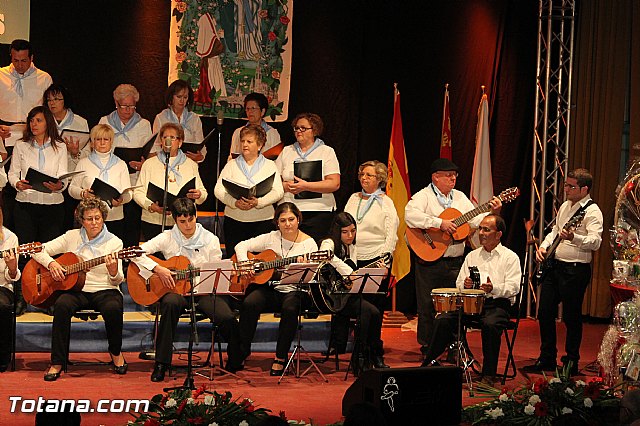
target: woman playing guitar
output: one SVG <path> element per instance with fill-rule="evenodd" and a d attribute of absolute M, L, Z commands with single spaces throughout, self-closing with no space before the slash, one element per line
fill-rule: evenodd
<path fill-rule="evenodd" d="M 11 346 L 12 314 L 14 303 L 13 283 L 20 279 L 21 274 L 17 264 L 17 254 L 11 251 L 6 251 L 0 259 L 0 372 L 6 371 L 11 359 L 11 354 L 10 350 Z M 7 250 L 18 246 L 18 239 L 15 234 L 3 226 L 3 214 L 0 208 L 0 250 Z"/>

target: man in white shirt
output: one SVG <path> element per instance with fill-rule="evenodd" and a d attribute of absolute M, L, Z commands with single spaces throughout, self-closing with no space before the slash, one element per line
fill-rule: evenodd
<path fill-rule="evenodd" d="M 539 373 L 543 371 L 555 371 L 557 353 L 556 320 L 558 303 L 563 303 L 563 321 L 566 327 L 566 336 L 565 345 L 566 355 L 561 358 L 564 366 L 570 369 L 570 374 L 574 375 L 578 373 L 579 352 L 582 336 L 582 305 L 585 291 L 591 279 L 591 265 L 592 253 L 599 249 L 602 240 L 603 224 L 603 216 L 601 211 L 591 198 L 590 194 L 593 178 L 588 170 L 580 168 L 568 172 L 564 185 L 566 200 L 560 207 L 552 230 L 545 238 L 536 252 L 536 260 L 541 263 L 546 257 L 551 256 L 551 268 L 542 280 L 539 299 L 538 317 L 541 341 L 540 356 L 534 364 L 525 367 L 521 370 L 530 373 Z M 584 218 L 576 228 L 564 226 L 580 210 L 584 212 Z M 557 237 L 560 243 L 554 253 L 546 253 Z"/>
<path fill-rule="evenodd" d="M 473 266 L 477 267 L 480 275 L 480 288 L 486 295 L 483 308 L 479 316 L 482 326 L 482 339 L 483 361 L 482 365 L 483 383 L 493 387 L 496 373 L 502 334 L 509 320 L 509 310 L 519 292 L 521 275 L 520 261 L 517 254 L 501 245 L 501 237 L 506 231 L 505 221 L 499 216 L 491 214 L 483 219 L 478 228 L 481 247 L 469 253 L 465 259 L 456 280 L 456 286 L 460 291 L 473 288 L 473 282 L 470 276 L 469 268 Z M 438 315 L 435 320 L 433 336 L 428 348 L 423 366 L 434 365 L 435 359 L 455 337 L 457 330 L 458 312 L 449 312 Z"/>

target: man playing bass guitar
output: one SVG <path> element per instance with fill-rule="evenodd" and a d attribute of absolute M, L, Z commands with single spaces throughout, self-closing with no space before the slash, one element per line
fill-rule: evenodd
<path fill-rule="evenodd" d="M 196 208 L 193 200 L 186 198 L 179 198 L 169 207 L 175 223 L 173 228 L 162 233 L 141 245 L 146 254 L 161 252 L 167 260 L 176 256 L 184 256 L 190 260 L 192 266 L 197 268 L 205 263 L 220 260 L 222 255 L 218 238 L 196 222 Z M 188 305 L 186 298 L 181 294 L 170 291 L 160 298 L 160 321 L 157 334 L 155 363 L 151 378 L 153 382 L 162 382 L 171 363 L 174 337 L 180 314 Z M 239 327 L 229 303 L 228 296 L 197 295 L 197 309 L 221 327 L 220 331 L 228 343 L 226 370 L 233 373 L 243 368 L 240 348 Z M 168 289 L 176 289 L 176 283 L 170 269 L 161 265 L 146 255 L 134 261 L 138 266 L 154 272 Z"/>
<path fill-rule="evenodd" d="M 446 209 L 453 208 L 462 213 L 473 210 L 474 206 L 464 193 L 455 189 L 459 168 L 449 160 L 442 157 L 432 162 L 430 167 L 431 177 L 431 183 L 413 196 L 406 206 L 405 211 L 405 220 L 408 228 L 425 229 L 436 228 L 451 236 L 453 240 L 444 253 L 442 257 L 430 262 L 423 261 L 416 256 L 415 271 L 415 281 L 418 319 L 417 338 L 424 354 L 431 339 L 435 314 L 431 293 L 434 288 L 447 287 L 455 287 L 455 283 L 463 261 L 464 247 L 464 236 L 462 241 L 458 241 L 455 237 L 457 227 L 453 220 L 439 217 Z M 490 201 L 491 213 L 499 214 L 502 204 L 499 198 L 495 197 Z M 475 229 L 485 215 L 479 215 L 467 222 Z"/>
<path fill-rule="evenodd" d="M 544 371 L 555 371 L 557 354 L 556 337 L 556 320 L 558 303 L 563 302 L 563 321 L 566 327 L 565 355 L 561 359 L 565 367 L 571 365 L 570 374 L 575 375 L 578 371 L 579 352 L 582 335 L 582 305 L 585 291 L 591 279 L 591 265 L 592 253 L 599 248 L 602 240 L 603 224 L 603 213 L 590 197 L 590 191 L 593 179 L 588 170 L 579 168 L 569 172 L 564 184 L 566 200 L 560 207 L 552 230 L 545 238 L 536 253 L 536 260 L 541 263 L 547 255 L 547 251 L 556 237 L 560 237 L 561 241 L 551 262 L 552 266 L 541 283 L 538 317 L 540 330 L 541 345 L 539 358 L 534 364 L 524 367 L 522 371 L 537 373 Z M 579 226 L 573 229 L 564 225 L 580 213 L 580 209 L 585 214 Z"/>

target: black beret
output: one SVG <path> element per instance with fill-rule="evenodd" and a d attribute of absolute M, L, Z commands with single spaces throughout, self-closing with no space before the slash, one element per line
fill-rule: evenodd
<path fill-rule="evenodd" d="M 431 174 L 440 171 L 454 171 L 458 172 L 459 168 L 451 160 L 444 158 L 438 158 L 431 163 L 430 170 Z"/>

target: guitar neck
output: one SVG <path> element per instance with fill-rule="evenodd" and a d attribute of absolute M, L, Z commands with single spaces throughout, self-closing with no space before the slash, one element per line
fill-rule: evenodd
<path fill-rule="evenodd" d="M 272 269 L 276 269 L 289 264 L 295 263 L 300 255 L 296 255 L 298 256 L 293 256 L 285 258 L 278 259 L 271 261 L 265 261 L 258 263 L 256 269 L 262 271 Z"/>
<path fill-rule="evenodd" d="M 200 276 L 201 269 L 199 268 L 186 268 L 188 269 L 176 270 L 172 271 L 175 280 L 184 280 Z"/>
<path fill-rule="evenodd" d="M 108 255 L 104 255 L 96 258 L 85 261 L 80 262 L 70 265 L 65 265 L 66 271 L 65 275 L 75 274 L 83 270 L 87 270 L 106 262 L 106 259 Z M 120 252 L 120 251 L 110 254 L 117 258 Z"/>
<path fill-rule="evenodd" d="M 458 227 L 466 223 L 478 215 L 487 212 L 491 210 L 489 202 L 481 205 L 475 208 L 453 220 L 456 226 Z"/>

